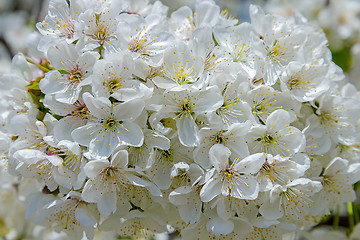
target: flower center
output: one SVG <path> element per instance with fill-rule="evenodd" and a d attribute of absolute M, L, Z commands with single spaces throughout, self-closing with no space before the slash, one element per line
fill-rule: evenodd
<path fill-rule="evenodd" d="M 276 40 L 273 45 L 273 46 L 267 48 L 268 53 L 267 56 L 269 58 L 276 61 L 280 61 L 280 59 L 284 54 L 282 50 L 283 50 L 281 46 L 279 45 L 277 40 Z"/>
<path fill-rule="evenodd" d="M 165 150 L 161 151 L 161 157 L 164 159 L 172 162 L 173 160 L 173 153 L 171 149 L 167 150 Z"/>
<path fill-rule="evenodd" d="M 244 56 L 245 58 L 249 52 L 249 48 L 245 48 L 246 44 L 244 42 L 243 44 L 239 46 L 236 44 L 234 47 L 233 53 L 232 51 L 230 54 L 234 62 L 245 62 Z"/>
<path fill-rule="evenodd" d="M 186 73 L 182 67 L 179 72 L 178 70 L 175 74 L 176 74 L 175 78 L 177 83 L 181 85 L 183 85 L 189 83 L 188 76 L 189 78 L 190 74 Z"/>
<path fill-rule="evenodd" d="M 193 113 L 192 108 L 193 108 L 193 104 L 186 99 L 181 103 L 180 102 L 179 110 L 176 114 L 180 117 L 181 116 L 184 114 L 188 113 L 191 114 Z M 187 115 L 186 116 L 187 118 Z"/>
<path fill-rule="evenodd" d="M 67 74 L 67 78 L 71 84 L 76 84 L 80 83 L 83 79 L 83 74 L 84 74 L 78 67 L 77 65 L 75 68 L 73 68 L 70 70 L 68 76 Z"/>
<path fill-rule="evenodd" d="M 117 129 L 118 125 L 122 123 L 122 121 L 118 121 L 114 116 L 110 116 L 106 118 L 101 120 L 100 122 L 106 130 L 115 131 Z"/>
<path fill-rule="evenodd" d="M 299 81 L 300 83 L 299 79 L 295 78 L 294 79 L 290 79 L 287 84 L 288 84 L 288 86 L 290 89 L 291 90 L 295 88 L 297 85 L 298 87 Z"/>
<path fill-rule="evenodd" d="M 228 182 L 228 183 L 233 181 L 234 177 L 236 179 L 240 174 L 239 175 L 238 171 L 234 170 L 231 165 L 226 166 L 223 170 L 222 169 L 220 173 L 222 177 L 222 181 L 224 181 Z"/>
<path fill-rule="evenodd" d="M 210 137 L 211 141 L 216 144 L 221 144 L 226 143 L 227 139 L 222 133 L 223 132 L 220 132 L 216 135 L 214 135 Z"/>
<path fill-rule="evenodd" d="M 117 77 L 109 77 L 107 81 L 103 82 L 103 86 L 109 89 L 110 94 L 114 93 L 117 90 L 121 87 L 121 83 Z"/>
<path fill-rule="evenodd" d="M 143 38 L 134 37 L 134 42 L 130 44 L 130 42 L 129 45 L 130 45 L 129 50 L 133 52 L 138 52 L 136 53 L 144 52 L 142 51 L 146 48 L 148 40 L 147 41 L 146 35 L 147 35 L 145 32 L 145 37 Z"/>
<path fill-rule="evenodd" d="M 79 117 L 81 119 L 87 119 L 88 117 L 89 111 L 86 105 L 82 102 L 76 102 L 75 104 L 76 108 L 71 113 L 71 115 L 75 117 Z"/>

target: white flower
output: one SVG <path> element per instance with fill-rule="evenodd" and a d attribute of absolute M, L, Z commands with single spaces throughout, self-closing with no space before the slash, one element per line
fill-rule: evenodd
<path fill-rule="evenodd" d="M 211 165 L 209 158 L 209 150 L 216 144 L 221 144 L 229 148 L 232 153 L 231 155 L 231 159 L 247 157 L 249 155 L 249 151 L 247 145 L 245 141 L 245 136 L 250 129 L 251 123 L 248 121 L 244 123 L 237 123 L 233 124 L 226 130 L 220 128 L 216 126 L 212 128 L 204 127 L 199 131 L 200 141 L 199 146 L 195 148 L 194 153 L 194 160 L 204 168 L 209 168 Z"/>
<path fill-rule="evenodd" d="M 40 212 L 36 217 L 35 221 L 40 224 L 46 226 L 51 226 L 56 232 L 65 231 L 71 237 L 75 239 L 79 239 L 82 237 L 84 232 L 89 239 L 93 238 L 94 234 L 94 228 L 96 227 L 100 217 L 98 213 L 95 213 L 93 204 L 89 204 L 84 201 L 81 197 L 79 193 L 75 192 L 70 192 L 68 195 L 61 199 L 56 200 L 48 204 L 45 209 Z"/>
<path fill-rule="evenodd" d="M 85 201 L 97 203 L 97 205 L 99 212 L 105 215 L 110 215 L 116 211 L 116 201 L 122 201 L 126 202 L 126 199 L 122 199 L 125 197 L 129 197 L 126 192 L 122 193 L 121 190 L 129 185 L 133 185 L 143 187 L 148 187 L 153 194 L 160 196 L 161 192 L 151 183 L 141 178 L 130 168 L 128 168 L 128 152 L 125 150 L 120 150 L 112 156 L 111 161 L 105 159 L 93 160 L 86 164 L 84 169 L 86 174 L 90 179 L 86 183 L 82 192 L 82 196 Z M 118 196 L 120 194 L 120 199 Z"/>
<path fill-rule="evenodd" d="M 327 66 L 317 65 L 319 66 L 313 65 L 301 64 L 294 62 L 289 64 L 288 68 L 286 70 L 286 74 L 281 78 L 281 88 L 284 90 L 288 90 L 293 97 L 299 101 L 302 102 L 312 101 L 326 91 L 327 91 L 330 85 L 326 80 Z"/>
<path fill-rule="evenodd" d="M 174 42 L 172 35 L 166 31 L 167 27 L 165 16 L 154 14 L 152 14 L 144 18 L 140 16 L 133 16 L 132 20 L 127 23 L 124 17 L 125 22 L 120 22 L 119 26 L 122 30 L 122 34 L 118 36 L 121 50 L 130 55 L 134 59 L 136 64 L 139 64 L 138 61 L 154 67 L 158 66 L 162 63 L 164 50 L 175 43 Z"/>
<path fill-rule="evenodd" d="M 190 7 L 185 6 L 180 8 L 172 13 L 169 20 L 170 28 L 174 35 L 181 40 L 190 40 L 193 33 L 196 29 L 209 26 L 209 27 L 213 27 L 217 24 L 220 14 L 220 8 L 212 1 L 207 0 L 205 1 L 200 1 L 196 3 L 195 10 L 194 14 Z"/>
<path fill-rule="evenodd" d="M 250 106 L 254 115 L 257 116 L 260 123 L 264 124 L 271 113 L 278 109 L 290 110 L 294 110 L 295 112 L 301 108 L 298 102 L 293 100 L 290 95 L 283 92 L 277 91 L 271 87 L 265 86 L 260 86 L 250 90 L 248 94 L 243 96 L 245 100 Z"/>
<path fill-rule="evenodd" d="M 260 208 L 259 211 L 264 218 L 271 219 L 277 219 L 283 216 L 287 216 L 295 220 L 299 220 L 303 218 L 307 215 L 311 214 L 312 208 L 315 204 L 315 201 L 313 197 L 315 193 L 319 192 L 322 188 L 321 182 L 315 181 L 311 181 L 310 179 L 302 178 L 298 178 L 293 181 L 285 186 L 278 185 L 270 191 L 269 199 L 266 200 Z"/>
<path fill-rule="evenodd" d="M 205 61 L 204 66 L 204 75 L 208 75 L 209 79 L 213 76 L 223 72 L 227 68 L 228 64 L 225 58 L 224 59 L 224 54 L 223 50 L 218 47 L 220 46 L 215 46 L 215 42 L 212 35 L 212 31 L 210 27 L 206 27 L 195 30 L 192 36 L 192 40 L 189 44 L 195 56 L 202 58 Z M 205 77 L 207 76 L 202 76 Z"/>
<path fill-rule="evenodd" d="M 58 186 L 52 174 L 57 167 L 62 164 L 62 159 L 56 155 L 53 154 L 52 150 L 56 150 L 54 147 L 54 142 L 52 137 L 47 135 L 50 131 L 46 127 L 43 122 L 37 121 L 33 123 L 24 116 L 14 119 L 14 124 L 18 123 L 17 126 L 21 126 L 23 133 L 20 134 L 19 138 L 13 146 L 13 149 L 10 150 L 12 157 L 18 161 L 18 163 L 15 170 L 19 172 L 23 175 L 31 178 L 35 178 L 43 182 L 51 191 L 55 190 Z M 48 125 L 51 129 L 50 123 Z"/>
<path fill-rule="evenodd" d="M 163 190 L 168 189 L 171 185 L 172 181 L 171 180 L 172 169 L 174 165 L 179 162 L 186 162 L 190 163 L 192 160 L 192 155 L 191 148 L 186 147 L 181 144 L 178 139 L 171 139 L 169 148 L 165 149 L 157 148 L 154 152 L 150 157 L 150 164 L 151 164 L 149 168 L 146 172 L 148 176 L 159 188 Z"/>
<path fill-rule="evenodd" d="M 198 128 L 196 122 L 197 116 L 214 111 L 222 105 L 223 100 L 220 92 L 217 87 L 209 87 L 204 90 L 199 90 L 181 87 L 176 87 L 164 92 L 163 97 L 160 97 L 161 101 L 161 108 L 160 113 L 164 114 L 163 118 L 169 117 L 176 121 L 176 125 L 179 139 L 182 144 L 188 147 L 192 147 L 199 144 L 199 137 Z M 159 105 L 156 103 L 150 108 L 158 109 Z"/>
<path fill-rule="evenodd" d="M 67 140 L 63 140 L 58 142 L 56 147 L 57 149 L 52 151 L 53 154 L 56 154 L 62 158 L 62 164 L 57 167 L 53 172 L 54 180 L 61 186 L 65 188 L 70 189 L 78 190 L 83 186 L 86 176 L 83 170 L 86 162 L 81 154 L 80 146 L 76 143 Z"/>
<path fill-rule="evenodd" d="M 159 160 L 157 152 L 163 150 L 169 152 L 170 144 L 170 140 L 166 137 L 154 131 L 145 128 L 144 133 L 144 141 L 143 145 L 139 147 L 127 146 L 126 149 L 129 154 L 129 165 L 133 167 L 142 171 L 147 170 L 153 167 L 156 161 Z M 157 174 L 154 175 L 157 176 Z"/>
<path fill-rule="evenodd" d="M 36 24 L 37 28 L 42 35 L 44 35 L 39 44 L 39 49 L 43 51 L 47 51 L 50 46 L 53 46 L 65 40 L 68 44 L 74 43 L 73 42 L 78 39 L 77 29 L 78 19 L 79 14 L 85 8 L 83 0 L 72 2 L 69 5 L 66 0 L 51 0 L 49 4 L 49 9 L 48 14 L 43 21 Z"/>
<path fill-rule="evenodd" d="M 306 170 L 310 167 L 310 159 L 306 155 L 302 154 L 295 155 L 293 158 L 283 158 L 278 155 L 274 156 L 267 154 L 266 157 L 266 161 L 260 170 L 257 175 L 257 179 L 259 183 L 260 191 L 268 191 L 273 189 L 277 185 L 285 185 L 289 183 L 293 180 L 298 178 L 304 175 Z M 303 158 L 303 164 L 298 163 L 296 162 L 297 158 Z"/>
<path fill-rule="evenodd" d="M 256 33 L 251 24 L 247 23 L 243 23 L 231 29 L 220 29 L 223 31 L 215 31 L 214 34 L 215 38 L 220 46 L 220 51 L 224 51 L 225 59 L 230 62 L 233 69 L 234 73 L 241 72 L 245 72 L 252 79 L 255 75 L 255 56 L 254 47 L 260 39 L 256 35 Z"/>
<path fill-rule="evenodd" d="M 316 132 L 320 131 L 324 133 L 325 137 L 329 138 L 332 142 L 337 141 L 345 145 L 350 145 L 356 142 L 355 136 L 350 133 L 354 131 L 355 122 L 359 117 L 359 101 L 351 98 L 344 98 L 340 96 L 332 96 L 328 94 L 324 94 L 319 98 L 314 108 L 314 114 L 308 117 L 307 121 L 311 124 L 310 126 L 310 130 Z"/>
<path fill-rule="evenodd" d="M 154 84 L 160 88 L 167 89 L 183 85 L 192 85 L 196 87 L 200 87 L 204 84 L 201 76 L 204 69 L 204 60 L 200 57 L 194 55 L 191 51 L 188 46 L 183 43 L 178 43 L 175 47 L 169 48 L 165 51 L 164 56 L 164 62 L 163 71 L 161 75 L 154 78 L 153 80 Z"/>
<path fill-rule="evenodd" d="M 126 101 L 138 98 L 149 98 L 152 93 L 151 89 L 142 84 L 138 80 L 134 79 L 132 75 L 134 71 L 134 63 L 130 57 L 119 52 L 119 53 L 110 54 L 104 59 L 97 61 L 94 66 L 94 72 L 92 76 L 91 75 L 93 93 L 98 97 L 112 97 L 120 101 Z"/>
<path fill-rule="evenodd" d="M 300 28 L 293 28 L 293 24 L 290 23 L 285 19 L 264 14 L 261 10 L 254 6 L 250 6 L 250 11 L 251 21 L 263 42 L 257 46 L 256 51 L 260 61 L 260 59 L 265 61 L 264 68 L 264 80 L 266 85 L 274 85 L 277 81 L 290 62 L 295 61 L 302 61 L 304 57 L 302 47 L 306 39 L 306 34 L 304 30 Z"/>
<path fill-rule="evenodd" d="M 105 3 L 100 11 L 96 11 L 96 9 L 88 9 L 79 16 L 79 19 L 81 31 L 81 36 L 79 36 L 79 40 L 76 45 L 77 48 L 83 52 L 96 49 L 102 54 L 102 50 L 105 50 L 107 53 L 116 52 L 118 48 L 117 35 L 120 34 L 118 15 L 124 10 L 121 2 L 114 1 L 115 2 L 109 2 L 107 6 Z"/>
<path fill-rule="evenodd" d="M 57 101 L 70 104 L 74 103 L 78 100 L 82 87 L 91 83 L 87 78 L 91 74 L 91 70 L 98 57 L 98 54 L 93 52 L 88 52 L 81 54 L 78 53 L 73 45 L 60 44 L 59 46 L 53 47 L 48 50 L 48 57 L 51 63 L 56 69 L 47 73 L 45 77 L 40 81 L 39 86 L 42 92 L 46 94 L 54 94 Z"/>
<path fill-rule="evenodd" d="M 54 137 L 58 140 L 73 140 L 71 136 L 71 132 L 75 129 L 82 126 L 87 123 L 87 120 L 91 117 L 87 108 L 87 107 L 81 97 L 75 103 L 71 104 L 64 103 L 56 101 L 54 95 L 47 94 L 43 102 L 44 106 L 50 108 L 52 112 L 60 116 L 64 116 L 54 125 Z"/>
<path fill-rule="evenodd" d="M 193 163 L 189 165 L 181 162 L 174 165 L 171 174 L 174 182 L 176 182 L 175 186 L 179 186 L 169 194 L 169 201 L 178 207 L 181 219 L 188 224 L 193 224 L 199 221 L 201 214 L 202 202 L 200 198 L 201 183 L 206 182 L 211 175 L 207 173 L 205 175 L 203 170 L 197 165 Z"/>
<path fill-rule="evenodd" d="M 349 165 L 348 161 L 337 157 L 338 158 L 334 158 L 324 170 L 319 181 L 322 181 L 323 189 L 318 195 L 317 207 L 314 211 L 318 214 L 325 210 L 325 215 L 329 209 L 333 208 L 336 204 L 346 202 L 350 202 L 355 200 L 356 196 L 352 184 L 358 181 L 360 177 L 359 173 L 360 169 L 360 163 L 356 163 Z"/>
<path fill-rule="evenodd" d="M 252 200 L 257 198 L 259 190 L 259 186 L 256 180 L 251 174 L 257 173 L 260 169 L 265 161 L 265 155 L 262 153 L 253 154 L 241 160 L 236 158 L 232 163 L 229 162 L 229 158 L 231 154 L 230 150 L 222 145 L 219 144 L 212 147 L 209 152 L 210 160 L 216 171 L 215 175 L 208 181 L 205 184 L 202 188 L 200 194 L 202 201 L 207 202 L 211 201 L 212 199 L 221 194 L 224 196 L 230 196 L 235 198 Z"/>
<path fill-rule="evenodd" d="M 294 127 L 290 126 L 290 123 L 294 121 L 294 116 L 285 110 L 280 109 L 275 111 L 267 118 L 266 125 L 261 125 L 253 126 L 250 130 L 248 134 L 248 144 L 250 153 L 264 152 L 274 155 L 289 156 L 299 152 L 304 148 L 305 140 L 304 136 L 300 130 Z"/>
<path fill-rule="evenodd" d="M 256 122 L 253 113 L 254 110 L 252 110 L 248 102 L 244 97 L 249 90 L 247 80 L 246 78 L 239 74 L 237 78 L 233 81 L 232 77 L 225 75 L 219 75 L 214 78 L 215 83 L 221 91 L 224 98 L 224 102 L 223 105 L 209 116 L 209 121 L 214 124 L 222 123 L 224 125 L 228 127 L 234 123 L 245 122 L 248 120 L 255 123 Z M 225 82 L 222 80 L 224 79 L 228 80 Z M 266 103 L 264 105 L 268 106 Z M 256 104 L 254 100 L 254 104 Z"/>
<path fill-rule="evenodd" d="M 141 113 L 145 104 L 142 100 L 138 99 L 121 103 L 113 104 L 106 98 L 95 98 L 88 93 L 84 93 L 83 98 L 89 112 L 92 116 L 87 123 L 87 124 L 76 129 L 72 133 L 73 139 L 82 145 L 87 146 L 91 154 L 94 155 L 109 157 L 113 150 L 120 145 L 129 145 L 138 147 L 142 145 L 144 136 L 142 130 L 134 121 Z"/>

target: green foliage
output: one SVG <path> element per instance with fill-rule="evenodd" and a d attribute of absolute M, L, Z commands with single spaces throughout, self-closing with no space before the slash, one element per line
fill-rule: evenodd
<path fill-rule="evenodd" d="M 342 49 L 338 50 L 331 49 L 332 53 L 332 59 L 336 64 L 342 68 L 344 72 L 349 72 L 350 69 L 352 64 L 351 51 L 350 52 L 351 48 L 350 46 L 345 45 Z"/>

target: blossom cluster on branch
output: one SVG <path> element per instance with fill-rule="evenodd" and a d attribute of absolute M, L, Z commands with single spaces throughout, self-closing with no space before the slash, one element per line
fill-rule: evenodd
<path fill-rule="evenodd" d="M 360 103 L 354 86 L 344 83 L 342 70 L 333 62 L 324 33 L 298 13 L 289 18 L 266 14 L 257 6 L 250 6 L 251 23 L 239 22 L 220 9 L 212 0 L 197 1 L 194 11 L 184 5 L 167 17 L 167 7 L 158 1 L 152 4 L 145 0 L 78 0 L 74 1 L 50 0 L 48 16 L 36 25 L 41 35 L 33 40 L 38 49 L 27 56 L 19 54 L 14 57 L 11 72 L 2 76 L 0 83 L 2 128 L 0 138 L 10 173 L 21 178 L 37 179 L 41 186 L 28 196 L 27 217 L 33 219 L 36 224 L 49 227 L 58 232 L 65 232 L 70 238 L 81 239 L 84 233 L 88 239 L 94 238 L 94 228 L 103 231 L 115 231 L 120 235 L 129 236 L 144 232 L 165 232 L 170 227 L 177 230 L 183 239 L 277 239 L 286 234 L 315 225 L 338 204 L 355 200 L 353 184 L 360 179 L 358 123 L 360 112 Z"/>

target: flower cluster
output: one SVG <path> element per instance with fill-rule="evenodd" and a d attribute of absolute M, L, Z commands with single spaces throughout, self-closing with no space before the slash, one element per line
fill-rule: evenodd
<path fill-rule="evenodd" d="M 48 16 L 36 25 L 41 35 L 32 44 L 38 44 L 38 50 L 27 56 L 20 54 L 14 57 L 11 73 L 2 76 L 0 82 L 2 131 L 0 137 L 10 174 L 21 177 L 37 179 L 42 186 L 42 190 L 35 189 L 29 200 L 27 217 L 33 218 L 36 224 L 47 226 L 58 232 L 64 232 L 74 239 L 94 238 L 94 228 L 103 231 L 114 231 L 123 236 L 151 232 L 165 232 L 169 228 L 176 229 L 183 239 L 272 239 L 316 224 L 338 204 L 355 200 L 352 184 L 360 180 L 359 145 L 360 140 L 356 134 L 360 112 L 360 103 L 353 85 L 343 83 L 343 71 L 332 62 L 325 34 L 299 14 L 289 18 L 266 14 L 256 6 L 250 6 L 251 23 L 241 23 L 224 12 L 211 0 L 197 1 L 194 11 L 185 5 L 167 17 L 167 7 L 158 1 L 152 4 L 145 0 L 80 0 L 74 1 L 50 0 Z"/>
<path fill-rule="evenodd" d="M 351 82 L 358 87 L 360 86 L 359 70 L 357 66 L 359 66 L 360 62 L 360 2 L 356 0 L 323 0 L 315 1 L 307 0 L 301 1 L 291 0 L 287 1 L 271 0 L 272 1 L 267 1 L 264 7 L 267 11 L 284 16 L 288 16 L 295 10 L 299 11 L 306 16 L 309 20 L 318 25 L 324 30 L 328 39 L 333 55 L 333 60 L 348 73 Z"/>

